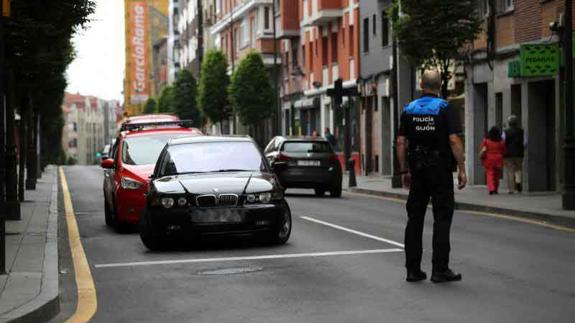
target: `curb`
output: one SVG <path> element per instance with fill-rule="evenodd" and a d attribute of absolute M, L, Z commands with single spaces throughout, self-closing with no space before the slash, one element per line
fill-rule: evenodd
<path fill-rule="evenodd" d="M 575 228 L 575 218 L 568 217 L 557 215 L 511 209 L 476 204 L 464 202 L 459 202 L 455 201 L 455 209 L 465 211 L 473 211 L 490 213 L 494 213 L 511 216 L 519 217 L 531 220 L 535 220 L 557 225 L 559 225 L 571 228 Z M 406 201 L 408 196 L 407 194 L 381 191 L 359 188 L 349 188 L 346 190 L 350 192 L 399 199 Z"/>
<path fill-rule="evenodd" d="M 58 313 L 60 308 L 59 299 L 58 251 L 58 187 L 57 166 L 51 165 L 52 171 L 54 175 L 54 181 L 52 189 L 48 225 L 46 236 L 46 243 L 44 251 L 44 259 L 42 271 L 42 283 L 40 293 L 31 301 L 11 311 L 4 314 L 0 318 L 0 322 L 15 323 L 35 323 L 45 321 L 53 317 Z"/>

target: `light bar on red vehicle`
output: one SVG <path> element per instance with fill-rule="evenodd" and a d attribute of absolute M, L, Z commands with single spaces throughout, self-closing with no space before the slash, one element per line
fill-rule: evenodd
<path fill-rule="evenodd" d="M 135 123 L 132 124 L 128 122 L 122 124 L 120 131 L 127 131 L 142 130 L 145 128 L 149 128 L 167 126 L 178 126 L 184 128 L 191 128 L 193 120 L 179 120 L 177 121 L 167 121 L 157 122 Z"/>

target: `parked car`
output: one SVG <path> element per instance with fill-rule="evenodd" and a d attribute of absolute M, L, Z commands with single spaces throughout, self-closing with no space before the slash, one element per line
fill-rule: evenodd
<path fill-rule="evenodd" d="M 145 194 L 148 188 L 149 176 L 153 171 L 157 158 L 167 142 L 172 138 L 202 135 L 200 130 L 189 127 L 187 121 L 175 121 L 149 122 L 139 122 L 135 124 L 124 123 L 111 151 L 109 158 L 101 161 L 101 167 L 105 169 L 103 187 L 105 202 L 104 206 L 105 214 L 105 221 L 108 226 L 112 226 L 118 231 L 122 231 L 125 225 L 137 224 L 145 207 Z"/>
<path fill-rule="evenodd" d="M 265 149 L 264 153 L 272 168 L 278 177 L 282 186 L 286 188 L 312 188 L 317 196 L 323 196 L 327 190 L 332 197 L 341 197 L 342 189 L 342 170 L 339 159 L 326 139 L 318 137 L 289 137 L 279 136 L 272 139 Z"/>
<path fill-rule="evenodd" d="M 145 246 L 153 251 L 164 247 L 167 237 L 178 235 L 190 237 L 201 235 L 232 234 L 256 234 L 268 242 L 279 244 L 287 242 L 291 234 L 292 222 L 290 209 L 283 195 L 283 191 L 265 159 L 253 140 L 247 137 L 215 137 L 203 136 L 170 140 L 162 152 L 155 167 L 147 196 L 146 209 L 140 224 L 140 236 Z"/>

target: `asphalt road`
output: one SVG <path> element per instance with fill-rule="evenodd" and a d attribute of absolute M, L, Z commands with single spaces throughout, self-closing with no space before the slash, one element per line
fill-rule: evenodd
<path fill-rule="evenodd" d="M 402 202 L 345 193 L 342 199 L 314 198 L 312 192 L 296 191 L 287 197 L 293 213 L 294 226 L 291 238 L 287 245 L 277 247 L 263 246 L 249 239 L 212 239 L 199 246 L 166 252 L 151 253 L 143 246 L 137 233 L 117 234 L 104 225 L 102 187 L 102 171 L 96 167 L 73 166 L 65 169 L 84 247 L 96 286 L 98 308 L 92 322 L 376 322 L 572 322 L 575 315 L 575 234 L 511 220 L 463 212 L 456 212 L 452 229 L 452 268 L 463 273 L 463 282 L 437 285 L 428 281 L 414 284 L 405 282 L 404 256 L 399 246 L 403 241 L 405 210 Z M 65 320 L 75 309 L 75 287 L 69 252 L 61 251 L 62 312 L 53 322 Z M 423 268 L 430 274 L 432 216 L 428 213 L 424 241 L 425 248 Z M 61 249 L 69 248 L 62 234 Z"/>

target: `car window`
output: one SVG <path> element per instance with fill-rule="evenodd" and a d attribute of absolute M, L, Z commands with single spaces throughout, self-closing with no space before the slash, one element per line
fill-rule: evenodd
<path fill-rule="evenodd" d="M 122 163 L 129 165 L 146 165 L 155 164 L 159 155 L 169 139 L 189 136 L 189 134 L 155 134 L 157 135 L 152 135 L 129 137 L 125 138 L 122 145 Z"/>
<path fill-rule="evenodd" d="M 186 173 L 194 173 L 236 171 L 262 171 L 266 170 L 266 165 L 258 148 L 251 142 L 207 142 L 203 143 L 194 143 L 169 146 L 164 157 L 163 168 L 160 174 L 167 175 L 172 175 Z"/>
<path fill-rule="evenodd" d="M 308 142 L 286 142 L 283 146 L 283 152 L 300 153 L 327 153 L 332 152 L 331 148 L 328 142 L 318 141 L 312 141 Z"/>

